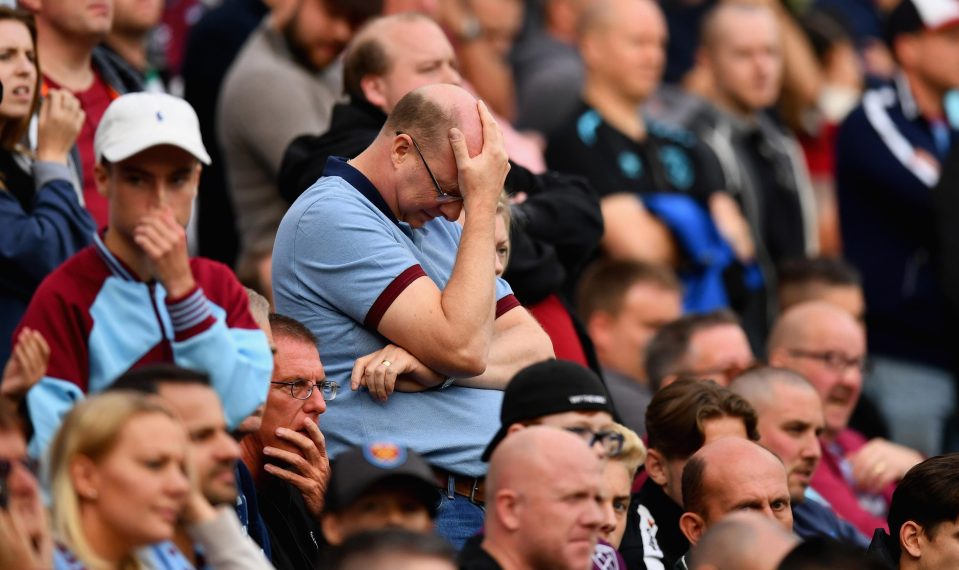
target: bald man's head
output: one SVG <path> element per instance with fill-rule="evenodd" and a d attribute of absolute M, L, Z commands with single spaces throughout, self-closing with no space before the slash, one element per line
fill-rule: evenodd
<path fill-rule="evenodd" d="M 437 83 L 461 84 L 462 80 L 458 72 L 456 55 L 447 37 L 437 23 L 424 14 L 412 12 L 405 12 L 372 20 L 358 33 L 348 48 L 344 57 L 344 90 L 354 102 L 366 101 L 386 113 L 390 113 L 401 98 L 412 90 L 422 86 Z"/>
<path fill-rule="evenodd" d="M 728 515 L 708 530 L 702 538 L 691 551 L 688 563 L 689 568 L 696 570 L 718 570 L 722 569 L 753 570 L 775 570 L 781 561 L 800 540 L 794 535 L 784 531 L 780 525 L 757 513 L 748 511 L 740 511 Z"/>
<path fill-rule="evenodd" d="M 616 95 L 640 103 L 650 96 L 660 82 L 665 64 L 665 50 L 668 32 L 664 16 L 657 3 L 651 0 L 597 0 L 583 15 L 580 30 L 580 49 L 587 72 L 587 96 L 592 91 L 610 91 Z"/>
<path fill-rule="evenodd" d="M 602 464 L 582 439 L 566 431 L 544 426 L 532 426 L 512 434 L 502 442 L 493 453 L 487 478 L 487 511 L 483 549 L 498 560 L 517 559 L 532 567 L 567 569 L 586 568 L 589 564 L 603 518 L 600 508 L 602 493 Z"/>
<path fill-rule="evenodd" d="M 783 314 L 774 326 L 769 341 L 769 361 L 771 365 L 788 368 L 797 371 L 815 387 L 822 400 L 827 437 L 834 437 L 846 427 L 861 392 L 862 374 L 866 353 L 865 333 L 861 325 L 846 311 L 830 303 L 815 301 L 795 306 Z"/>
<path fill-rule="evenodd" d="M 790 497 L 785 469 L 782 463 L 774 454 L 755 443 L 739 438 L 724 438 L 708 444 L 695 453 L 684 468 L 682 482 L 684 506 L 685 512 L 680 522 L 681 528 L 691 543 L 695 544 L 707 529 L 728 513 L 741 510 L 753 510 L 777 522 L 787 531 L 792 531 L 792 515 L 790 507 Z"/>

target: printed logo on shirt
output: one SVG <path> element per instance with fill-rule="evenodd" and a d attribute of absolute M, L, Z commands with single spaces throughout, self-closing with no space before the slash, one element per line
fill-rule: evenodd
<path fill-rule="evenodd" d="M 660 148 L 660 159 L 665 168 L 667 177 L 672 185 L 681 190 L 687 190 L 692 186 L 694 179 L 694 174 L 691 162 L 686 152 L 677 146 L 669 145 Z"/>
<path fill-rule="evenodd" d="M 363 453 L 368 462 L 378 467 L 390 469 L 406 462 L 406 453 L 405 449 L 392 442 L 376 442 L 365 447 Z"/>
<path fill-rule="evenodd" d="M 631 179 L 638 179 L 642 177 L 643 167 L 641 160 L 634 152 L 628 151 L 622 151 L 618 157 L 618 165 L 623 175 Z"/>
<path fill-rule="evenodd" d="M 615 549 L 609 545 L 597 543 L 592 558 L 593 568 L 600 570 L 619 570 L 620 568 Z"/>
<path fill-rule="evenodd" d="M 665 555 L 659 546 L 657 541 L 658 527 L 653 517 L 648 509 L 643 505 L 639 505 L 637 509 L 640 518 L 640 522 L 639 526 L 644 548 L 644 562 L 647 570 L 665 570 L 663 562 Z"/>

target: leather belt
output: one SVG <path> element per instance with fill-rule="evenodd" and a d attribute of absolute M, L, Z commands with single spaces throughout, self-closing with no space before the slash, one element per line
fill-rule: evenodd
<path fill-rule="evenodd" d="M 477 478 L 456 474 L 434 467 L 433 470 L 437 485 L 445 492 L 448 492 L 451 486 L 455 494 L 465 497 L 475 504 L 482 506 L 485 502 L 485 477 Z"/>

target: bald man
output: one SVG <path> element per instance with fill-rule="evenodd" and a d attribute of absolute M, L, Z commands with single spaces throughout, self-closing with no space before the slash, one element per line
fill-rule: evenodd
<path fill-rule="evenodd" d="M 730 513 L 708 530 L 690 553 L 688 564 L 689 570 L 719 570 L 726 569 L 749 570 L 775 570 L 786 555 L 798 544 L 799 540 L 795 535 L 785 532 L 780 525 L 757 513 L 749 511 Z"/>
<path fill-rule="evenodd" d="M 815 387 L 823 403 L 824 421 L 822 463 L 813 475 L 812 487 L 826 498 L 840 516 L 853 523 L 867 537 L 877 528 L 886 528 L 885 517 L 894 483 L 903 477 L 907 471 L 922 459 L 915 451 L 879 438 L 869 441 L 847 425 L 860 395 L 866 350 L 864 332 L 860 324 L 845 310 L 829 303 L 814 301 L 795 306 L 783 314 L 775 325 L 770 336 L 768 353 L 770 365 L 788 368 L 799 372 Z"/>
<path fill-rule="evenodd" d="M 328 378 L 345 387 L 323 421 L 331 456 L 369 440 L 398 439 L 425 457 L 436 469 L 437 481 L 446 492 L 436 520 L 438 532 L 458 545 L 481 527 L 485 465 L 479 458 L 496 431 L 503 387 L 518 369 L 553 356 L 550 340 L 527 311 L 519 305 L 505 281 L 495 278 L 494 214 L 508 166 L 500 131 L 485 105 L 457 86 L 436 84 L 417 89 L 401 98 L 373 143 L 351 161 L 329 158 L 324 175 L 291 207 L 280 226 L 274 252 L 274 292 L 277 310 L 302 322 L 317 336 Z M 464 211 L 464 225 L 455 222 Z"/>
<path fill-rule="evenodd" d="M 792 506 L 795 533 L 803 539 L 825 536 L 864 548 L 868 546 L 868 538 L 847 522 L 839 519 L 833 510 L 808 487 L 821 459 L 821 448 L 819 437 L 823 431 L 823 414 L 821 400 L 815 388 L 797 372 L 785 368 L 761 367 L 749 371 L 736 378 L 730 386 L 730 390 L 745 398 L 755 409 L 758 418 L 759 444 L 777 455 L 786 468 Z"/>
<path fill-rule="evenodd" d="M 753 442 L 740 438 L 731 437 L 720 439 L 706 445 L 694 454 L 684 468 L 682 484 L 683 490 L 684 513 L 680 519 L 680 528 L 694 547 L 706 531 L 728 513 L 743 510 L 755 511 L 774 521 L 787 532 L 791 532 L 793 520 L 790 508 L 790 496 L 785 469 L 782 462 L 771 452 Z"/>
<path fill-rule="evenodd" d="M 468 559 L 461 559 L 461 570 L 521 569 L 584 570 L 589 568 L 603 518 L 601 510 L 603 465 L 582 439 L 568 432 L 545 426 L 533 426 L 510 435 L 495 449 L 490 462 L 489 495 L 482 548 Z"/>

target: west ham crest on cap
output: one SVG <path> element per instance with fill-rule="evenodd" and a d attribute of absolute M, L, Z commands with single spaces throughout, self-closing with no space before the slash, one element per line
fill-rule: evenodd
<path fill-rule="evenodd" d="M 368 462 L 376 466 L 387 469 L 393 468 L 406 462 L 406 450 L 394 443 L 390 442 L 375 442 L 364 447 L 363 452 L 364 456 Z"/>

